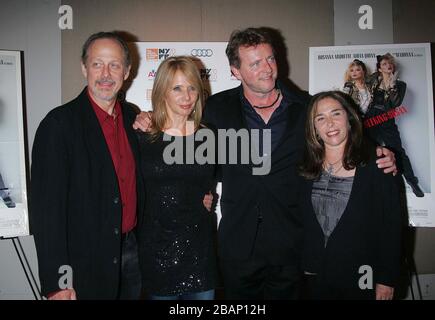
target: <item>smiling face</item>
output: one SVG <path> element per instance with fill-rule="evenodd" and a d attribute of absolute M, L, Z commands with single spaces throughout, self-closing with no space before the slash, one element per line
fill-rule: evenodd
<path fill-rule="evenodd" d="M 112 39 L 97 39 L 89 47 L 85 66 L 82 63 L 82 72 L 87 80 L 90 95 L 98 105 L 105 106 L 115 102 L 118 93 L 122 86 L 124 81 L 128 78 L 130 67 L 125 66 L 125 60 L 122 48 L 118 42 Z"/>
<path fill-rule="evenodd" d="M 314 126 L 316 132 L 324 143 L 326 149 L 327 148 L 344 147 L 347 141 L 349 132 L 349 122 L 347 113 L 338 101 L 332 98 L 328 97 L 317 102 L 316 112 L 314 114 Z"/>
<path fill-rule="evenodd" d="M 180 117 L 184 119 L 182 120 L 187 120 L 188 117 L 192 112 L 199 97 L 197 88 L 193 85 L 182 71 L 177 70 L 173 78 L 165 97 L 166 107 L 166 111 L 170 119 L 174 119 L 176 117 Z"/>
<path fill-rule="evenodd" d="M 240 68 L 236 68 L 235 66 L 231 66 L 231 69 L 236 78 L 241 81 L 245 91 L 264 94 L 271 92 L 275 88 L 275 84 L 277 77 L 277 65 L 272 48 L 269 44 L 259 44 L 259 45 L 247 47 L 239 47 Z"/>

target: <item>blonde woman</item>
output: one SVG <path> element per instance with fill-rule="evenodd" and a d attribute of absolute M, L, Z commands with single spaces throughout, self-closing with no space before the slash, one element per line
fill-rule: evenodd
<path fill-rule="evenodd" d="M 139 133 L 141 160 L 140 165 L 146 188 L 146 200 L 145 215 L 139 227 L 139 251 L 144 287 L 152 300 L 181 300 L 214 299 L 216 264 L 214 240 L 216 228 L 213 217 L 203 205 L 203 196 L 211 190 L 214 183 L 214 174 L 215 168 L 213 164 L 199 164 L 193 155 L 198 146 L 194 137 L 203 130 L 209 130 L 200 126 L 203 104 L 203 85 L 196 65 L 189 57 L 175 56 L 167 59 L 158 67 L 152 93 L 152 102 L 153 110 L 150 130 L 146 133 Z M 189 150 L 188 143 L 192 143 L 193 148 Z M 180 160 L 173 163 L 174 157 Z M 173 149 L 174 145 L 182 147 Z"/>
<path fill-rule="evenodd" d="M 351 96 L 360 108 L 360 111 L 364 114 L 366 113 L 371 102 L 371 94 L 369 89 L 366 83 L 366 77 L 368 73 L 366 65 L 360 60 L 354 59 L 349 65 L 346 71 L 345 78 L 345 82 L 344 86 L 343 91 Z"/>

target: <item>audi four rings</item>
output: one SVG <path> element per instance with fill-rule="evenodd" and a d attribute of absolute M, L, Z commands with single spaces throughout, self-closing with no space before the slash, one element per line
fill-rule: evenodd
<path fill-rule="evenodd" d="M 212 49 L 192 49 L 191 51 L 191 55 L 197 57 L 210 57 L 214 54 L 213 53 Z"/>

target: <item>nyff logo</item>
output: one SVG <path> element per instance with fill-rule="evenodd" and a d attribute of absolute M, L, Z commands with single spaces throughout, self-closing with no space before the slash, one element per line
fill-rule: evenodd
<path fill-rule="evenodd" d="M 217 79 L 217 70 L 215 69 L 201 68 L 200 71 L 200 75 L 202 80 L 212 81 L 216 81 Z"/>
<path fill-rule="evenodd" d="M 175 49 L 167 48 L 148 48 L 150 49 L 146 49 L 146 60 L 149 61 L 158 61 L 163 60 L 171 56 L 175 55 Z"/>

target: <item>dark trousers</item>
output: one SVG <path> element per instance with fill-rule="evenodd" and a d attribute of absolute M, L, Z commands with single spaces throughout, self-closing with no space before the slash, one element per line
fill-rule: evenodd
<path fill-rule="evenodd" d="M 294 300 L 299 299 L 300 291 L 301 275 L 297 266 L 287 265 L 273 265 L 257 260 L 252 260 L 248 261 L 222 261 L 220 262 L 224 285 L 225 299 L 238 300 L 252 299 L 253 300 Z"/>
<path fill-rule="evenodd" d="M 122 235 L 122 248 L 121 277 L 119 293 L 119 299 L 124 300 L 136 300 L 140 298 L 141 290 L 141 276 L 138 259 L 138 251 L 136 237 L 134 232 L 131 231 L 127 233 Z"/>
<path fill-rule="evenodd" d="M 400 136 L 400 133 L 394 119 L 390 119 L 390 120 L 374 126 L 367 129 L 369 134 L 370 138 L 376 142 L 377 144 L 384 145 L 388 148 L 392 149 L 396 156 L 397 166 L 399 170 L 403 175 L 407 181 L 417 183 L 417 178 L 416 178 L 409 158 L 406 153 L 405 149 L 403 148 Z M 370 118 L 387 112 L 383 109 L 379 108 L 371 107 L 365 116 L 365 118 Z"/>
<path fill-rule="evenodd" d="M 311 300 L 375 300 L 375 289 L 367 289 L 363 290 L 358 288 L 346 288 L 342 286 L 333 285 L 329 284 L 322 280 L 320 276 L 314 275 L 304 275 L 302 295 L 302 299 Z"/>

